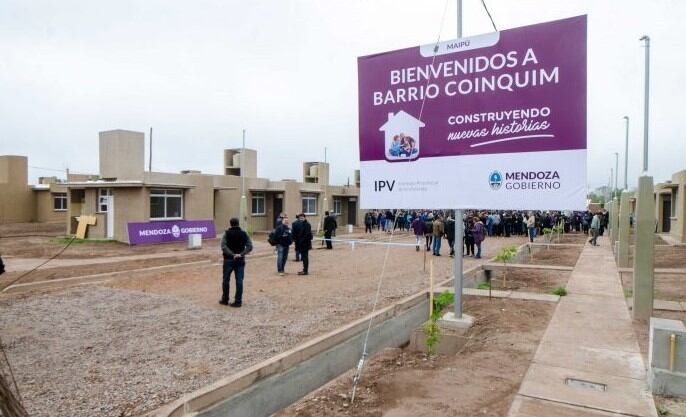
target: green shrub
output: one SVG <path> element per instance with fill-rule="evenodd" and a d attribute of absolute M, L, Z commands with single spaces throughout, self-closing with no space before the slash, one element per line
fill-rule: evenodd
<path fill-rule="evenodd" d="M 428 354 L 431 355 L 435 352 L 435 347 L 440 339 L 440 328 L 436 322 L 441 318 L 442 312 L 445 308 L 454 302 L 454 294 L 446 291 L 433 298 L 433 310 L 429 321 L 424 326 L 424 332 L 426 336 L 426 343 Z"/>
<path fill-rule="evenodd" d="M 485 281 L 481 282 L 480 282 L 477 287 L 479 289 L 486 290 L 484 289 L 489 289 L 491 288 L 491 284 L 489 282 Z"/>
<path fill-rule="evenodd" d="M 558 287 L 552 291 L 552 294 L 560 296 L 566 296 L 568 293 L 565 287 Z"/>

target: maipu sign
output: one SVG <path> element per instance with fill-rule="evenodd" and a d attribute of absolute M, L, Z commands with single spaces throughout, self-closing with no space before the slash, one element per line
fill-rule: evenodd
<path fill-rule="evenodd" d="M 571 18 L 429 45 L 410 48 L 358 58 L 359 98 L 359 135 L 361 170 L 361 208 L 478 208 L 501 209 L 584 209 L 586 204 L 586 113 L 587 17 L 579 16 Z"/>

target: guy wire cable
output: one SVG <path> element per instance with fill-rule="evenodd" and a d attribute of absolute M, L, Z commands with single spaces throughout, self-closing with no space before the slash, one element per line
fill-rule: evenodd
<path fill-rule="evenodd" d="M 481 2 L 491 22 L 493 27 L 496 32 L 498 31 L 495 24 L 493 19 L 486 5 L 485 0 L 481 0 Z"/>
<path fill-rule="evenodd" d="M 353 386 L 351 398 L 351 404 L 353 404 L 355 399 L 357 386 L 361 378 L 365 362 L 368 354 L 367 350 L 369 334 L 370 334 L 372 323 L 374 318 L 373 314 L 376 310 L 389 254 L 390 250 L 390 245 L 387 245 L 383 263 L 372 310 L 372 315 L 369 320 L 368 327 L 365 336 L 363 347 L 362 357 L 360 359 L 353 378 Z M 439 45 L 444 24 L 449 0 L 446 0 L 437 38 L 436 44 L 433 51 L 432 64 L 434 64 Z M 398 217 L 396 214 L 391 232 L 389 238 L 389 243 L 391 242 L 395 229 Z M 424 96 L 420 107 L 419 120 L 421 119 L 426 99 L 426 96 Z M 429 81 L 427 79 L 427 86 Z"/>

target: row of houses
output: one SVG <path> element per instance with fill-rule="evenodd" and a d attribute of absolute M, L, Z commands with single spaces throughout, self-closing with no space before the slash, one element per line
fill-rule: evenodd
<path fill-rule="evenodd" d="M 240 217 L 242 195 L 245 195 L 243 224 L 252 231 L 266 231 L 271 229 L 279 213 L 286 212 L 292 217 L 301 212 L 305 213 L 316 228 L 320 223 L 326 210 L 337 216 L 339 225 L 359 225 L 363 217 L 359 207 L 359 170 L 354 173 L 355 183 L 337 186 L 329 184 L 329 164 L 325 162 L 303 162 L 302 181 L 285 179 L 276 181 L 257 177 L 257 151 L 250 149 L 224 149 L 222 175 L 204 174 L 195 170 L 186 170 L 176 174 L 145 171 L 145 133 L 125 130 L 113 130 L 99 133 L 99 173 L 90 175 L 68 173 L 65 183 L 53 178 L 40 178 L 38 185 L 28 186 L 28 159 L 23 156 L 0 156 L 0 223 L 64 221 L 66 234 L 75 234 L 80 216 L 93 216 L 96 222 L 88 228 L 88 238 L 112 239 L 129 243 L 140 243 L 132 234 L 132 225 L 145 229 L 147 234 L 172 234 L 166 238 L 182 238 L 185 225 L 190 230 L 196 230 L 198 224 L 213 225 L 205 234 L 226 228 L 231 217 Z"/>
<path fill-rule="evenodd" d="M 186 170 L 176 174 L 145 171 L 145 133 L 125 130 L 113 130 L 99 133 L 99 173 L 90 175 L 68 173 L 65 182 L 53 177 L 41 177 L 36 185 L 28 185 L 28 159 L 24 156 L 0 156 L 0 223 L 64 221 L 66 234 L 75 234 L 78 220 L 83 215 L 95 217 L 95 223 L 89 227 L 88 237 L 116 240 L 129 243 L 138 243 L 131 230 L 143 236 L 168 232 L 166 238 L 182 238 L 184 227 L 191 231 L 204 228 L 207 237 L 227 227 L 230 217 L 238 217 L 244 207 L 243 225 L 254 232 L 271 230 L 279 213 L 286 212 L 292 216 L 303 211 L 315 227 L 321 224 L 324 212 L 328 210 L 338 218 L 339 225 L 361 225 L 363 214 L 359 207 L 359 171 L 355 171 L 353 184 L 335 186 L 329 184 L 329 164 L 325 162 L 303 162 L 302 180 L 273 180 L 257 177 L 257 151 L 250 149 L 226 149 L 223 153 L 223 175 L 210 175 L 194 170 Z M 686 169 L 672 175 L 671 180 L 655 185 L 656 228 L 658 232 L 670 234 L 676 241 L 686 243 Z"/>

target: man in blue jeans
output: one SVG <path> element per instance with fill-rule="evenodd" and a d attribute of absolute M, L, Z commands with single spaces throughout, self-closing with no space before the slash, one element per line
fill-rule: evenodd
<path fill-rule="evenodd" d="M 293 242 L 293 236 L 287 215 L 285 216 L 280 224 L 276 227 L 275 232 L 277 243 L 276 247 L 277 251 L 277 271 L 280 276 L 285 276 L 285 267 L 288 257 L 289 247 Z"/>
<path fill-rule="evenodd" d="M 245 263 L 245 256 L 252 251 L 252 243 L 248 234 L 239 227 L 239 220 L 236 218 L 230 218 L 230 228 L 225 231 L 221 243 L 221 248 L 224 260 L 223 265 L 222 297 L 218 302 L 223 305 L 228 305 L 232 307 L 241 307 L 242 303 L 243 286 Z M 236 287 L 234 302 L 229 304 L 230 282 L 230 276 L 232 271 L 235 273 Z"/>

